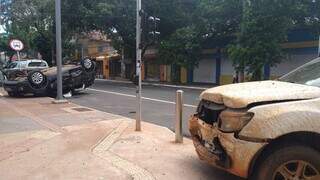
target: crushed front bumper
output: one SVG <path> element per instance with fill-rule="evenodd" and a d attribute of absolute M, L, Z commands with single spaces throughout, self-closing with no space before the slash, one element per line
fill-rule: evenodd
<path fill-rule="evenodd" d="M 198 155 L 200 159 L 208 163 L 213 166 L 227 171 L 238 176 L 248 178 L 251 162 L 256 154 L 262 148 L 267 144 L 265 143 L 260 143 L 244 141 L 239 139 L 235 138 L 234 133 L 224 133 L 218 130 L 218 128 L 212 125 L 207 124 L 203 121 L 195 116 L 192 116 L 189 122 L 189 129 L 191 133 L 195 148 Z"/>

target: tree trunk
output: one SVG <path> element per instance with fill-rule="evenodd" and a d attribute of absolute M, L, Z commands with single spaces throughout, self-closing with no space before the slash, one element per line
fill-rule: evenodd
<path fill-rule="evenodd" d="M 253 72 L 251 79 L 251 81 L 260 81 L 262 78 L 262 71 L 260 67 L 258 70 L 257 68 L 257 70 Z"/>
<path fill-rule="evenodd" d="M 239 73 L 239 78 L 238 76 L 239 82 L 239 83 L 243 83 L 245 80 L 245 75 L 244 70 L 241 70 Z"/>
<path fill-rule="evenodd" d="M 52 56 L 51 61 L 52 63 L 50 64 L 54 66 L 55 64 L 55 60 L 54 56 L 55 58 L 54 53 L 55 55 L 54 51 L 55 53 L 53 46 L 51 49 L 51 54 L 52 54 L 51 58 Z"/>

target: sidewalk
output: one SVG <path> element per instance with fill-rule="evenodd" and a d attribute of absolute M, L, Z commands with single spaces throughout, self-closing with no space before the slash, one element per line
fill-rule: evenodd
<path fill-rule="evenodd" d="M 142 85 L 147 86 L 164 87 L 174 88 L 183 89 L 197 90 L 201 90 L 202 91 L 207 89 L 210 88 L 214 87 L 216 85 L 202 84 L 204 85 L 200 84 L 184 85 L 178 85 L 166 83 L 156 82 L 151 82 L 146 81 L 142 82 Z M 123 79 L 109 80 L 111 79 L 96 79 L 96 81 L 101 81 L 117 83 L 132 84 L 134 84 L 131 81 Z"/>
<path fill-rule="evenodd" d="M 100 179 L 163 179 L 167 180 L 182 179 L 193 180 L 204 179 L 238 179 L 199 161 L 191 141 L 185 138 L 183 144 L 173 144 L 174 134 L 166 128 L 147 123 L 142 124 L 143 132 L 134 132 L 134 120 L 69 103 L 57 105 L 51 104 L 52 98 L 22 98 L 18 99 L 0 96 L 0 179 Z"/>

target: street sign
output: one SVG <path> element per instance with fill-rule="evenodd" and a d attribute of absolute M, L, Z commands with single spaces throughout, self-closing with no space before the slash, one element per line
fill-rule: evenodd
<path fill-rule="evenodd" d="M 17 39 L 12 39 L 9 44 L 11 48 L 15 51 L 20 51 L 24 49 L 24 44 L 22 43 L 23 42 Z"/>
<path fill-rule="evenodd" d="M 18 61 L 20 61 L 20 54 L 19 52 L 24 49 L 24 44 L 22 43 L 23 42 L 17 39 L 12 39 L 9 44 L 12 49 L 17 52 Z"/>

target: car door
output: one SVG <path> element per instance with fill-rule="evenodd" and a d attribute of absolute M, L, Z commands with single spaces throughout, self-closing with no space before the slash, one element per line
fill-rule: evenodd
<path fill-rule="evenodd" d="M 1 71 L 0 72 L 0 86 L 3 86 L 3 84 L 6 79 L 6 78 L 5 74 Z"/>
<path fill-rule="evenodd" d="M 10 63 L 4 71 L 4 72 L 10 80 L 11 76 L 12 77 L 17 70 L 18 68 L 18 63 L 17 62 L 13 62 L 11 63 Z"/>

